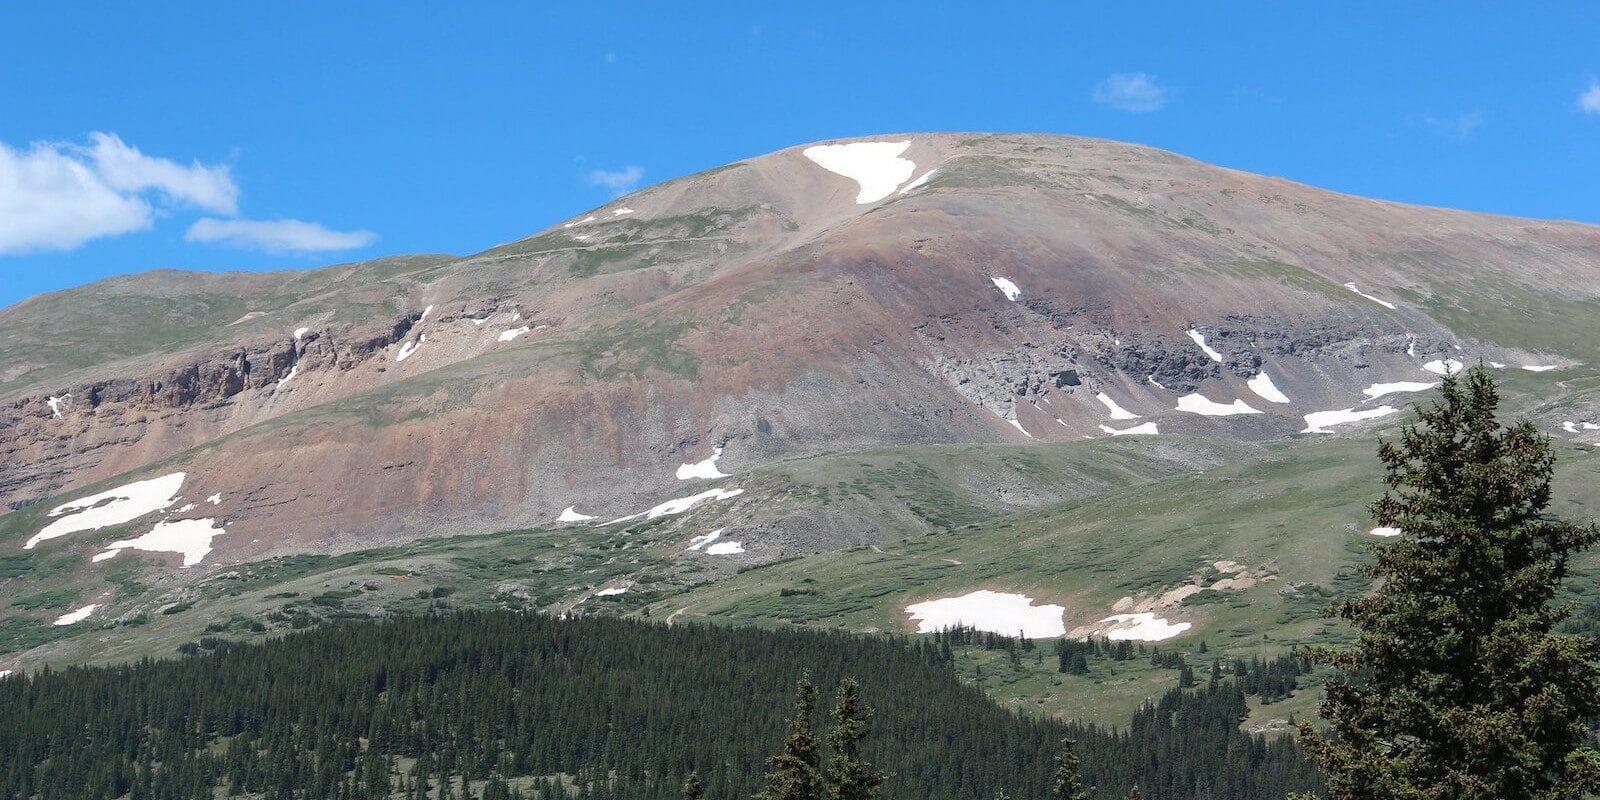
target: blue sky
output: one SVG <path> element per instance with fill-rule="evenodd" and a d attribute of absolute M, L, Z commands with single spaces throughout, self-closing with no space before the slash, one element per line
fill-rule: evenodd
<path fill-rule="evenodd" d="M 816 139 L 915 131 L 1026 131 L 1095 136 L 1155 145 L 1214 163 L 1372 197 L 1534 217 L 1600 221 L 1600 3 L 1541 3 L 1536 13 L 1506 3 L 1457 2 L 868 4 L 854 3 L 379 3 L 11 4 L 0 20 L 0 305 L 110 275 L 152 269 L 299 269 L 401 253 L 472 253 L 534 232 L 626 190 Z"/>

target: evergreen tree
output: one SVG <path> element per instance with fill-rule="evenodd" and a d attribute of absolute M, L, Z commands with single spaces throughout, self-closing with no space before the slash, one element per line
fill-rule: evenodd
<path fill-rule="evenodd" d="M 757 796 L 757 800 L 818 800 L 821 795 L 821 760 L 819 743 L 812 730 L 811 721 L 817 702 L 817 691 L 808 674 L 803 676 L 797 684 L 795 715 L 790 722 L 783 752 L 768 759 L 767 787 Z"/>
<path fill-rule="evenodd" d="M 684 800 L 704 800 L 705 796 L 705 792 L 700 778 L 698 772 L 692 772 L 683 783 L 682 794 Z"/>
<path fill-rule="evenodd" d="M 1075 748 L 1075 742 L 1069 738 L 1062 741 L 1062 748 L 1057 760 L 1057 769 L 1052 788 L 1052 800 L 1090 800 L 1092 793 L 1083 786 L 1080 761 Z"/>
<path fill-rule="evenodd" d="M 1600 789 L 1600 755 L 1585 746 L 1585 719 L 1600 714 L 1600 681 L 1594 641 L 1552 632 L 1570 610 L 1552 605 L 1572 555 L 1600 541 L 1600 532 L 1546 517 L 1553 463 L 1549 441 L 1527 421 L 1503 428 L 1496 421 L 1497 389 L 1481 364 L 1462 377 L 1446 377 L 1436 403 L 1420 413 L 1420 424 L 1404 427 L 1399 441 L 1379 445 L 1388 491 L 1371 507 L 1378 524 L 1402 529 L 1404 538 L 1374 546 L 1375 560 L 1364 571 L 1379 582 L 1375 592 L 1332 609 L 1360 632 L 1353 648 L 1315 651 L 1313 658 L 1342 668 L 1346 676 L 1328 682 L 1321 713 L 1330 722 L 1331 736 L 1302 723 L 1301 736 L 1309 755 L 1324 768 L 1329 793 L 1340 800 L 1426 799 L 1475 800 L 1571 798 Z"/>
<path fill-rule="evenodd" d="M 841 680 L 836 693 L 836 702 L 831 716 L 832 726 L 827 737 L 829 752 L 825 781 L 829 796 L 834 800 L 870 800 L 878 796 L 881 787 L 888 775 L 873 770 L 871 764 L 862 757 L 860 746 L 867 733 L 872 710 L 862 705 L 859 698 L 859 686 L 855 678 L 847 678 Z"/>

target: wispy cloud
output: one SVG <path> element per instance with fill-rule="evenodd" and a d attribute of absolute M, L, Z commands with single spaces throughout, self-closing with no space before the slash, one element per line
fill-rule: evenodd
<path fill-rule="evenodd" d="M 1588 88 L 1582 92 L 1577 99 L 1577 106 L 1583 112 L 1591 114 L 1600 114 L 1600 81 L 1591 78 Z"/>
<path fill-rule="evenodd" d="M 93 239 L 124 234 L 151 228 L 156 217 L 171 205 L 191 206 L 215 213 L 232 215 L 237 212 L 238 189 L 227 166 L 196 163 L 185 166 L 170 160 L 148 156 L 111 133 L 93 133 L 88 146 L 59 142 L 35 142 L 25 151 L 0 142 L 0 255 L 47 250 L 71 250 Z"/>
<path fill-rule="evenodd" d="M 1430 114 L 1417 114 L 1407 118 L 1411 123 L 1428 128 L 1441 137 L 1458 141 L 1463 141 L 1470 137 L 1475 130 L 1483 125 L 1485 118 L 1482 112 L 1477 110 L 1450 116 L 1438 116 Z"/>
<path fill-rule="evenodd" d="M 210 243 L 242 249 L 253 249 L 276 253 L 311 253 L 354 249 L 367 246 L 377 241 L 378 237 L 374 232 L 362 230 L 344 232 L 331 230 L 320 224 L 296 220 L 259 220 L 202 218 L 191 225 L 184 237 L 186 241 Z"/>
<path fill-rule="evenodd" d="M 637 189 L 644 174 L 644 170 L 637 166 L 628 166 L 623 169 L 614 171 L 599 169 L 591 170 L 584 178 L 589 185 L 603 187 L 611 191 L 614 196 L 621 196 Z"/>
<path fill-rule="evenodd" d="M 1170 98 L 1170 92 L 1158 84 L 1155 76 L 1140 72 L 1113 74 L 1094 87 L 1091 96 L 1094 101 L 1120 110 L 1137 113 L 1153 112 L 1165 106 Z"/>

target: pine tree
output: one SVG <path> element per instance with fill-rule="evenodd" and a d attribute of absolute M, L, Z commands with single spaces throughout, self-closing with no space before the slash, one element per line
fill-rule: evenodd
<path fill-rule="evenodd" d="M 872 709 L 861 704 L 859 697 L 859 686 L 855 678 L 844 678 L 837 688 L 835 705 L 831 716 L 832 726 L 826 738 L 830 751 L 824 779 L 829 796 L 834 800 L 871 800 L 876 797 L 888 775 L 872 770 L 872 765 L 862 757 L 860 746 L 867 733 Z"/>
<path fill-rule="evenodd" d="M 705 796 L 705 791 L 698 772 L 691 772 L 685 781 L 682 788 L 682 795 L 684 800 L 704 800 Z"/>
<path fill-rule="evenodd" d="M 1345 677 L 1328 681 L 1321 713 L 1330 722 L 1331 736 L 1301 724 L 1301 738 L 1310 757 L 1324 769 L 1330 794 L 1339 800 L 1435 799 L 1474 800 L 1571 798 L 1600 789 L 1600 755 L 1585 746 L 1585 719 L 1600 714 L 1600 675 L 1593 641 L 1552 631 L 1570 610 L 1552 605 L 1572 555 L 1600 541 L 1600 532 L 1546 517 L 1553 463 L 1549 441 L 1527 421 L 1503 428 L 1495 420 L 1498 390 L 1481 364 L 1462 377 L 1446 377 L 1436 403 L 1420 412 L 1420 424 L 1404 427 L 1399 441 L 1379 445 L 1388 491 L 1371 508 L 1377 523 L 1403 530 L 1403 538 L 1374 546 L 1375 560 L 1364 571 L 1379 582 L 1374 593 L 1331 610 L 1354 625 L 1360 635 L 1351 649 L 1315 651 L 1312 657 L 1343 669 Z"/>
<path fill-rule="evenodd" d="M 1052 788 L 1052 800 L 1090 800 L 1092 793 L 1083 786 L 1080 761 L 1075 749 L 1075 742 L 1069 738 L 1062 741 L 1062 748 L 1057 759 L 1057 769 Z"/>
<path fill-rule="evenodd" d="M 819 800 L 821 793 L 821 760 L 819 743 L 812 730 L 811 721 L 817 702 L 817 692 L 807 673 L 797 683 L 795 715 L 789 725 L 789 733 L 785 740 L 783 752 L 768 759 L 767 787 L 757 796 L 757 800 Z"/>

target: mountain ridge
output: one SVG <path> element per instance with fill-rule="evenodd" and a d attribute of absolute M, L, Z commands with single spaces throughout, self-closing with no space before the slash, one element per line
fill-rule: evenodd
<path fill-rule="evenodd" d="M 107 546 L 204 518 L 221 531 L 188 569 L 172 550 L 147 550 L 145 573 L 179 587 L 267 558 L 363 551 L 437 537 L 529 529 L 639 531 L 682 546 L 717 529 L 737 551 L 673 555 L 713 573 L 960 527 L 971 516 L 907 513 L 894 503 L 828 503 L 823 488 L 792 494 L 770 472 L 820 458 L 847 472 L 851 453 L 1074 442 L 1115 437 L 1174 462 L 1210 463 L 1212 443 L 1302 446 L 1328 431 L 1362 431 L 1403 418 L 1400 408 L 1442 374 L 1474 360 L 1549 370 L 1578 386 L 1600 358 L 1600 343 L 1570 333 L 1600 320 L 1600 228 L 1365 200 L 1107 140 L 1007 135 L 913 134 L 802 145 L 646 188 L 523 238 L 468 256 L 404 256 L 293 273 L 159 274 L 101 282 L 0 309 L 0 503 L 0 538 L 20 557 L 66 558 L 90 580 L 134 556 Z M 182 494 L 156 513 L 24 547 L 70 498 L 182 470 Z M 1011 472 L 981 458 L 957 469 L 895 479 L 1061 503 L 1080 495 L 1064 481 L 1023 488 Z M 1546 431 L 1585 443 L 1596 436 L 1578 421 L 1600 422 L 1593 394 L 1576 390 L 1542 412 Z M 137 615 L 134 600 L 106 613 Z"/>

